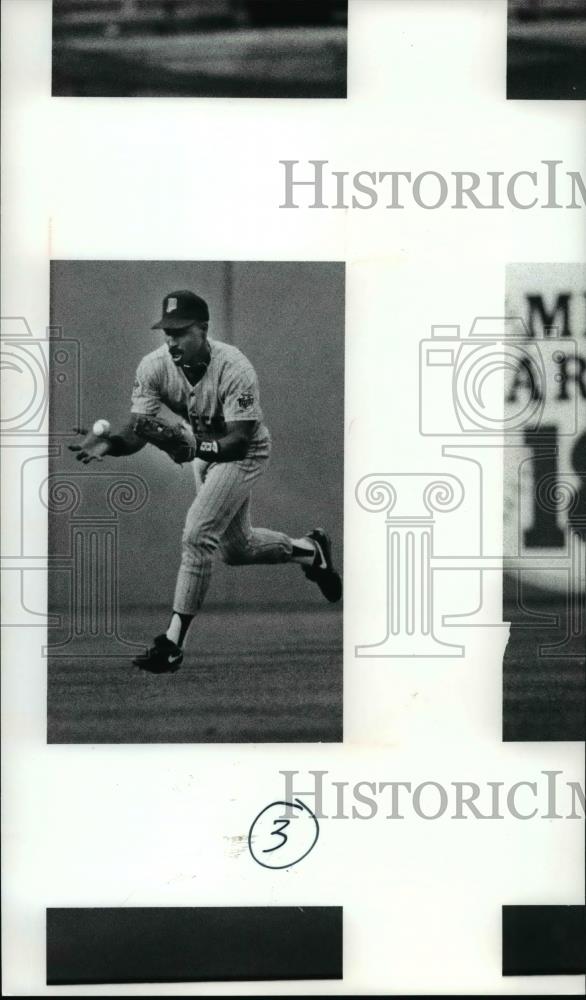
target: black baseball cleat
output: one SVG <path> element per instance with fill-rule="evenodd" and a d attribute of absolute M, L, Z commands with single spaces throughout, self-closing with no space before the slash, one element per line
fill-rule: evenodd
<path fill-rule="evenodd" d="M 307 578 L 317 584 L 325 598 L 332 603 L 338 602 L 342 596 L 342 581 L 340 576 L 333 566 L 330 538 L 322 528 L 316 528 L 308 533 L 307 537 L 312 540 L 316 549 L 315 559 L 311 566 L 302 566 L 303 571 Z"/>
<path fill-rule="evenodd" d="M 163 633 L 155 638 L 153 646 L 133 659 L 133 664 L 148 672 L 157 673 L 169 673 L 177 671 L 183 659 L 183 651 Z"/>

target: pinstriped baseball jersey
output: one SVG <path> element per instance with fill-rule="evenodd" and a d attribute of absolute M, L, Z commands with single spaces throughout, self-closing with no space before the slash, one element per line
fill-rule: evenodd
<path fill-rule="evenodd" d="M 132 393 L 131 413 L 155 415 L 162 404 L 189 421 L 197 435 L 209 435 L 220 437 L 226 433 L 226 423 L 232 421 L 253 421 L 257 424 L 247 452 L 252 456 L 257 449 L 265 451 L 271 437 L 263 421 L 257 376 L 252 365 L 237 347 L 209 338 L 211 355 L 209 364 L 203 377 L 195 386 L 191 385 L 180 368 L 173 361 L 166 344 L 143 357 L 138 367 Z"/>

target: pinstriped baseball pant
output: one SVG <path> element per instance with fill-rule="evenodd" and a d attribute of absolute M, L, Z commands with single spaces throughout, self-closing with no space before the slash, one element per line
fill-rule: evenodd
<path fill-rule="evenodd" d="M 268 447 L 266 454 L 228 463 L 207 463 L 197 459 L 193 463 L 196 486 L 196 497 L 188 512 L 182 539 L 182 557 L 177 579 L 173 608 L 179 613 L 195 614 L 203 604 L 209 585 L 213 562 L 217 549 L 225 562 L 232 565 L 259 563 L 283 563 L 291 561 L 292 543 L 288 535 L 262 528 L 253 528 L 250 519 L 250 493 L 252 485 L 266 469 L 268 462 Z"/>

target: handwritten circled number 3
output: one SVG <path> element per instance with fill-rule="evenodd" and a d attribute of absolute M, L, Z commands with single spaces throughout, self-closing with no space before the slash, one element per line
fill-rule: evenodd
<path fill-rule="evenodd" d="M 292 802 L 278 801 L 270 804 L 257 815 L 251 826 L 248 837 L 249 850 L 255 861 L 263 867 L 274 869 L 284 869 L 296 864 L 309 854 L 317 841 L 319 834 L 319 825 L 313 812 L 298 798 Z"/>

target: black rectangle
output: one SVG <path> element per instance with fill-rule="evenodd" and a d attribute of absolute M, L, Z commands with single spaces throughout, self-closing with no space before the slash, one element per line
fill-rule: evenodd
<path fill-rule="evenodd" d="M 139 0 L 135 2 L 108 0 L 53 0 L 52 96 L 69 97 L 108 97 L 307 98 L 345 98 L 347 93 L 347 0 Z"/>
<path fill-rule="evenodd" d="M 586 973 L 586 906 L 529 905 L 503 906 L 502 923 L 503 975 L 577 975 Z"/>
<path fill-rule="evenodd" d="M 586 13 L 583 0 L 509 0 L 508 16 L 507 77 L 507 98 L 529 100 L 583 100 L 586 96 L 586 61 L 583 53 L 586 34 Z"/>
<path fill-rule="evenodd" d="M 293 907 L 109 908 L 47 908 L 47 985 L 117 983 L 319 979 L 342 979 L 342 907 L 297 907 Z"/>

